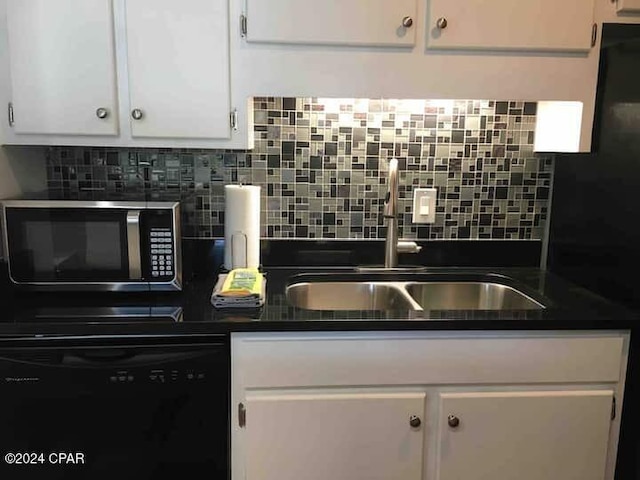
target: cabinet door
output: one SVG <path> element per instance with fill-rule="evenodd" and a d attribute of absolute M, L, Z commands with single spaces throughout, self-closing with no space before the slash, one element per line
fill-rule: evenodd
<path fill-rule="evenodd" d="M 609 390 L 596 391 L 565 391 L 448 393 L 440 395 L 439 413 L 438 480 L 481 480 L 565 480 L 569 479 L 600 480 L 604 479 L 610 424 L 613 392 Z M 448 419 L 451 414 L 460 422 L 450 427 Z"/>
<path fill-rule="evenodd" d="M 428 47 L 435 48 L 483 49 L 513 50 L 588 51 L 591 47 L 591 40 L 594 10 L 594 0 L 430 0 L 429 5 Z M 446 26 L 440 29 L 437 22 L 442 19 L 446 19 Z"/>
<path fill-rule="evenodd" d="M 422 426 L 412 427 L 409 422 L 412 415 L 419 417 L 424 424 L 425 393 L 291 394 L 254 394 L 247 396 L 246 425 L 247 449 L 246 480 L 351 480 L 356 479 L 379 480 L 399 479 L 408 480 L 420 480 L 422 476 L 423 434 Z"/>
<path fill-rule="evenodd" d="M 320 44 L 382 46 L 413 46 L 415 42 L 417 0 L 247 0 L 247 41 L 256 42 L 299 44 Z M 408 25 L 403 27 L 403 21 Z"/>
<path fill-rule="evenodd" d="M 15 122 L 13 127 L 16 133 L 78 135 L 116 135 L 117 123 L 112 1 L 108 0 L 7 0 L 8 33 L 12 95 Z"/>
<path fill-rule="evenodd" d="M 230 92 L 228 10 L 227 0 L 126 0 L 126 20 L 131 129 L 133 137 L 218 138 L 230 138 Z M 133 110 L 139 110 L 139 118 L 134 118 Z"/>

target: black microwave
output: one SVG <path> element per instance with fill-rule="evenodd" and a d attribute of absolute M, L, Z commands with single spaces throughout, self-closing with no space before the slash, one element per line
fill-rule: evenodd
<path fill-rule="evenodd" d="M 180 202 L 49 200 L 7 200 L 2 203 L 2 215 L 5 251 L 11 281 L 18 286 L 34 290 L 122 291 L 169 291 L 182 289 L 180 218 Z"/>

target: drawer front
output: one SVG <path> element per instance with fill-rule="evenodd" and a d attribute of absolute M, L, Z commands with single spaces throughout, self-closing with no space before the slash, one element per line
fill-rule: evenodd
<path fill-rule="evenodd" d="M 568 333 L 559 333 L 553 336 L 536 333 L 487 333 L 471 335 L 456 333 L 378 333 L 357 334 L 332 333 L 288 334 L 241 333 L 232 335 L 232 355 L 233 369 L 244 388 L 283 387 L 394 385 L 463 384 L 587 383 L 594 382 L 607 383 L 620 381 L 625 333 L 616 333 L 595 335 Z"/>

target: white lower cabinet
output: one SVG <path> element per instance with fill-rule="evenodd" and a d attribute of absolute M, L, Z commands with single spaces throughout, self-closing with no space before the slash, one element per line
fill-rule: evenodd
<path fill-rule="evenodd" d="M 252 393 L 246 397 L 246 408 L 249 415 L 247 426 L 247 480 L 351 480 L 360 478 L 372 480 L 398 479 L 409 480 L 420 480 L 422 476 L 423 433 L 421 428 L 424 411 L 425 393 L 384 393 L 380 391 L 365 393 L 336 393 L 329 392 L 305 393 Z"/>
<path fill-rule="evenodd" d="M 577 391 L 562 390 L 558 391 L 528 391 L 445 393 L 439 395 L 437 480 L 503 480 L 513 479 L 526 480 L 564 480 L 568 479 L 599 480 L 604 478 L 614 391 L 609 390 Z"/>
<path fill-rule="evenodd" d="M 620 418 L 616 414 L 623 397 L 628 347 L 628 332 L 591 333 L 587 332 L 481 332 L 390 332 L 310 333 L 252 333 L 232 334 L 232 480 L 384 480 L 388 479 L 419 480 L 613 480 Z M 554 358 L 552 369 L 547 359 Z"/>

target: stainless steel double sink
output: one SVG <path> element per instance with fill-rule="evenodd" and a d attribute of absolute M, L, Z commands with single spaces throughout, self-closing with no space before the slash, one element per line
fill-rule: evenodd
<path fill-rule="evenodd" d="M 545 301 L 542 297 L 520 285 L 508 276 L 490 274 L 463 274 L 459 273 L 439 274 L 420 273 L 414 274 L 376 274 L 354 273 L 352 274 L 304 274 L 293 277 L 286 289 L 286 298 L 291 305 L 305 310 L 326 310 L 345 311 L 349 310 L 372 311 L 401 310 L 415 311 L 432 310 L 536 310 L 545 308 Z"/>

